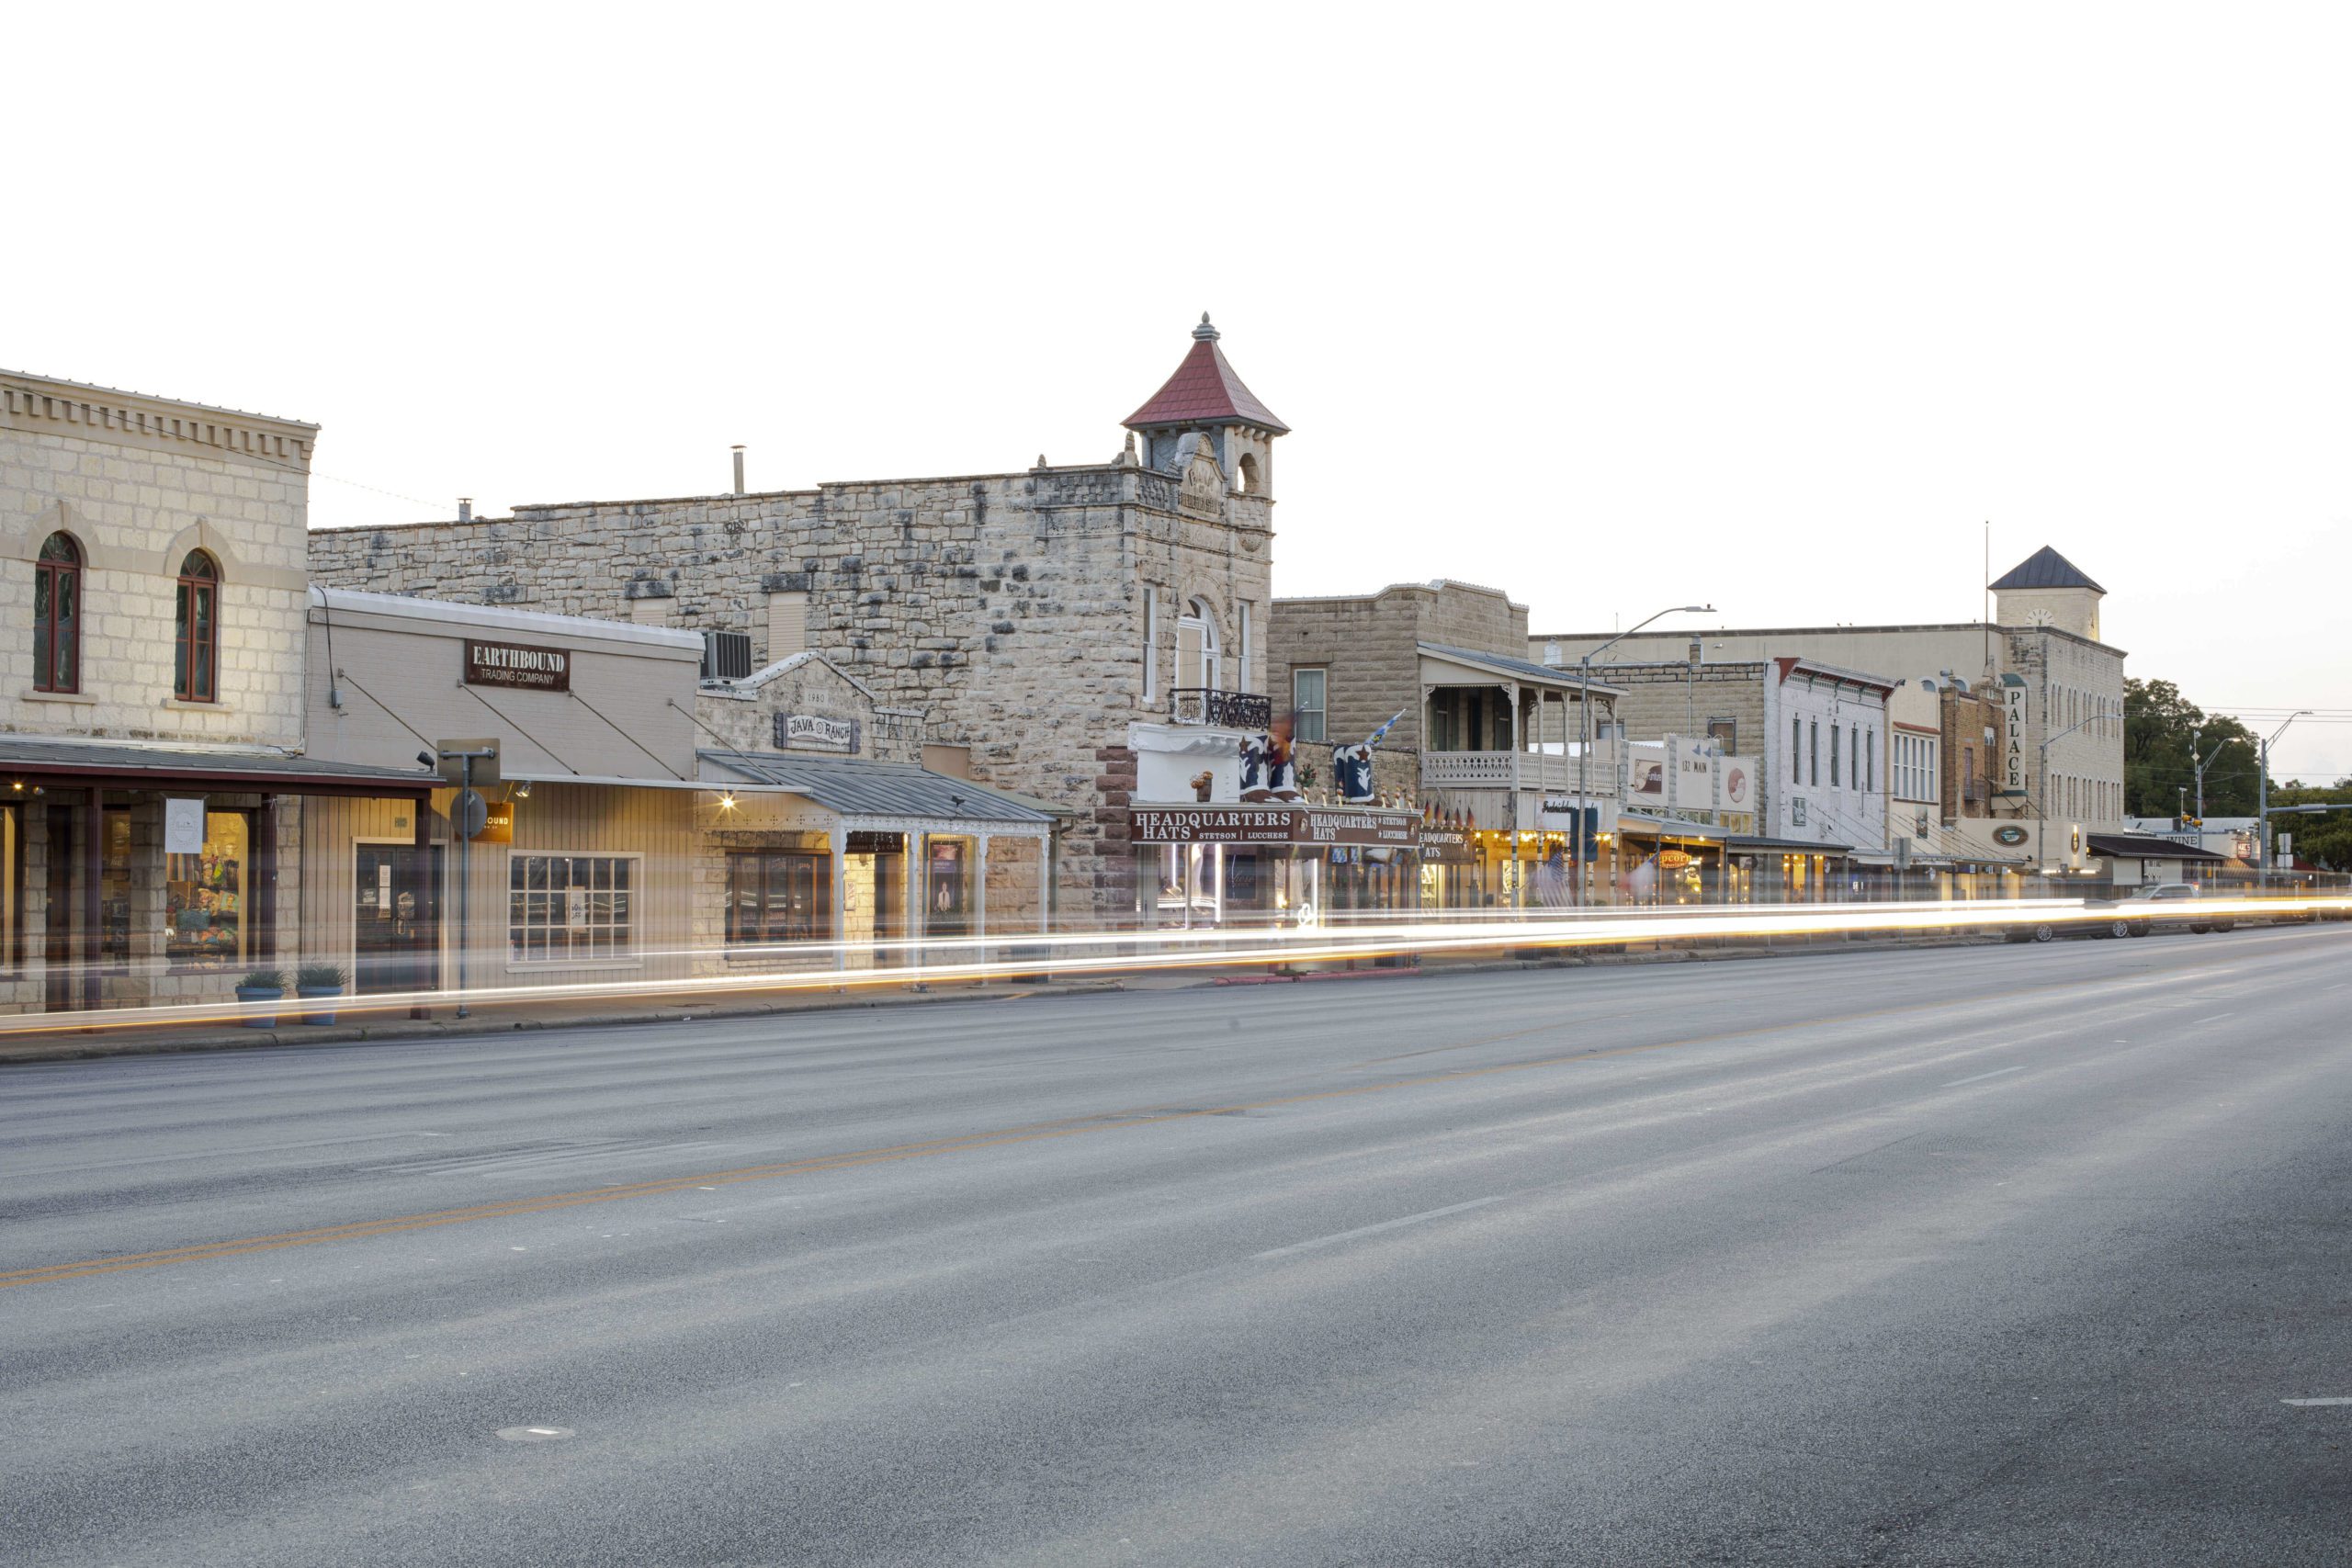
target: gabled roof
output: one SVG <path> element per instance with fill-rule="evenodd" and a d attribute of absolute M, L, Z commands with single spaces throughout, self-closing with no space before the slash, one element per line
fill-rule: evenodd
<path fill-rule="evenodd" d="M 1505 678 L 1561 689 L 1577 688 L 1583 684 L 1577 672 L 1559 667 L 1544 665 L 1507 656 L 1430 642 L 1417 642 L 1417 652 Z M 1597 678 L 1590 682 L 1589 689 L 1596 694 L 1616 696 L 1623 695 L 1623 690 Z"/>
<path fill-rule="evenodd" d="M 1989 586 L 1994 591 L 2081 588 L 2103 594 L 2107 591 L 2052 547 L 2045 546 Z"/>
<path fill-rule="evenodd" d="M 1218 333 L 1204 311 L 1200 326 L 1193 330 L 1194 344 L 1175 372 L 1151 398 L 1123 423 L 1128 428 L 1180 424 L 1241 423 L 1284 434 L 1289 429 L 1241 381 L 1217 346 Z"/>

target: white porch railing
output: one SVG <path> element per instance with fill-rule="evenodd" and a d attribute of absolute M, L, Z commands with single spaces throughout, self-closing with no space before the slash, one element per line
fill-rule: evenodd
<path fill-rule="evenodd" d="M 1423 753 L 1420 782 L 1425 789 L 1510 789 L 1513 776 L 1513 753 L 1507 751 L 1452 751 Z M 1573 792 L 1578 784 L 1578 761 L 1576 757 L 1530 752 L 1516 756 L 1519 788 L 1532 791 Z M 1599 743 L 1586 764 L 1585 778 L 1592 795 L 1615 795 L 1618 761 L 1614 743 Z"/>

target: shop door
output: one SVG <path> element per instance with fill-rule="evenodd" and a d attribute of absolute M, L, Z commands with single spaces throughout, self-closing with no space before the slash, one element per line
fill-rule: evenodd
<path fill-rule="evenodd" d="M 435 990 L 439 984 L 439 915 L 442 888 L 442 847 L 404 844 L 363 844 L 356 846 L 354 994 L 360 995 Z"/>
<path fill-rule="evenodd" d="M 46 931 L 44 944 L 45 1010 L 67 1011 L 75 1006 L 73 931 L 78 916 L 75 871 L 77 857 L 74 852 L 74 809 L 65 807 L 50 807 L 47 816 Z"/>

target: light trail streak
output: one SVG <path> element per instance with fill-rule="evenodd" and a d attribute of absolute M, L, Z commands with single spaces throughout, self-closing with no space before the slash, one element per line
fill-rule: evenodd
<path fill-rule="evenodd" d="M 119 1008 L 0 1018 L 0 1038 L 200 1024 L 240 1024 L 249 1019 L 322 1011 L 362 1016 L 464 1003 L 472 1008 L 605 1000 L 695 1004 L 763 994 L 865 990 L 1019 978 L 1080 978 L 1204 968 L 1249 968 L 1508 949 L 1563 949 L 1606 944 L 2024 926 L 2137 923 L 2153 917 L 2125 906 L 2091 906 L 2070 898 L 2021 900 L 1528 911 L 1514 917 L 1220 929 L 1036 933 L 647 952 L 639 960 L 784 961 L 820 965 L 791 973 L 714 975 L 383 993 L 365 996 Z M 2352 896 L 2199 900 L 2195 921 L 2352 912 Z M 830 966 L 873 954 L 905 955 L 909 963 L 861 968 Z M 2191 916 L 2169 911 L 2153 918 L 2162 930 L 2187 926 Z"/>

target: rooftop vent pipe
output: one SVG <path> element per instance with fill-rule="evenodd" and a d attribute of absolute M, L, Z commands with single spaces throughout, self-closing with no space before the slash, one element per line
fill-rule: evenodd
<path fill-rule="evenodd" d="M 458 522 L 466 523 L 473 522 L 472 504 L 472 497 L 458 498 Z"/>
<path fill-rule="evenodd" d="M 740 495 L 746 493 L 744 444 L 735 444 L 731 448 L 733 459 L 733 493 Z"/>

